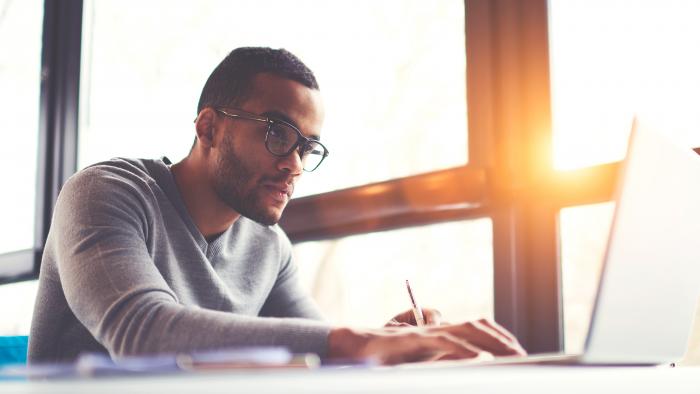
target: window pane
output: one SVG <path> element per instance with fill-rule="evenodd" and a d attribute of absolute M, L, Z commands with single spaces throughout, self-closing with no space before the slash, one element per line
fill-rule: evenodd
<path fill-rule="evenodd" d="M 0 145 L 0 169 L 4 185 L 10 185 L 11 191 L 3 192 L 0 198 L 0 217 L 4 226 L 0 233 L 0 253 L 33 248 L 38 125 L 43 9 L 43 1 L 6 0 L 0 2 L 0 83 L 0 105 L 4 115 L 0 119 L 0 129 L 4 130 L 5 141 Z"/>
<path fill-rule="evenodd" d="M 200 92 L 209 74 L 230 50 L 239 46 L 260 46 L 283 47 L 298 55 L 316 73 L 325 102 L 326 112 L 323 140 L 332 155 L 299 186 L 297 195 L 326 191 L 466 164 L 467 158 L 464 2 L 460 0 L 401 0 L 332 2 L 312 0 L 219 1 L 209 0 L 197 2 L 158 0 L 145 2 L 114 0 L 87 0 L 85 6 L 81 91 L 81 123 L 79 161 L 80 167 L 115 156 L 157 157 L 167 154 L 175 162 L 186 155 L 194 137 L 193 121 Z"/>
<path fill-rule="evenodd" d="M 618 160 L 624 156 L 633 116 L 638 113 L 645 119 L 652 119 L 657 126 L 692 146 L 700 146 L 700 113 L 697 109 L 700 98 L 700 51 L 695 50 L 700 46 L 700 1 L 688 0 L 550 0 L 550 52 L 553 107 L 554 145 L 555 165 L 559 168 L 571 168 Z"/>
<path fill-rule="evenodd" d="M 337 324 L 372 327 L 381 326 L 397 313 L 411 308 L 404 280 L 410 280 L 415 297 L 422 306 L 440 309 L 446 321 L 457 321 L 482 317 L 493 317 L 493 282 L 492 231 L 490 218 L 470 221 L 457 222 L 360 235 L 329 241 L 301 243 L 295 246 L 295 254 L 304 282 L 318 302 L 326 317 Z"/>
<path fill-rule="evenodd" d="M 38 280 L 10 284 L 0 285 L 0 300 L 4 300 L 0 304 L 0 316 L 3 316 L 0 320 L 0 336 L 23 335 L 28 335 L 30 329 L 32 314 L 38 286 Z"/>
<path fill-rule="evenodd" d="M 578 353 L 583 349 L 597 290 L 614 208 L 614 202 L 562 209 L 560 213 L 560 235 L 564 314 L 565 342 L 565 351 L 571 353 Z"/>

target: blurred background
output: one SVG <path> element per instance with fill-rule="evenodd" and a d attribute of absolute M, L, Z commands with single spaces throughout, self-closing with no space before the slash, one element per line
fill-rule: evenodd
<path fill-rule="evenodd" d="M 469 0 L 382 0 L 330 1 L 314 0 L 196 1 L 173 0 L 83 0 L 82 6 L 77 153 L 77 169 L 114 157 L 158 158 L 165 155 L 175 162 L 185 157 L 193 141 L 197 99 L 210 70 L 232 49 L 241 46 L 283 47 L 298 55 L 317 75 L 327 112 L 322 139 L 332 154 L 317 171 L 303 176 L 295 197 L 311 198 L 320 194 L 471 165 L 469 117 L 476 116 L 468 99 L 467 59 Z M 549 162 L 557 176 L 622 160 L 634 115 L 642 113 L 690 147 L 700 146 L 700 23 L 700 2 L 689 0 L 550 0 L 547 4 L 549 87 L 551 114 Z M 467 218 L 295 242 L 295 253 L 303 281 L 332 323 L 376 327 L 409 306 L 403 280 L 409 279 L 421 304 L 440 309 L 448 321 L 495 316 L 494 226 L 492 216 L 487 211 Z M 44 2 L 39 0 L 0 0 L 0 125 L 4 143 L 0 145 L 0 168 L 4 185 L 0 200 L 0 254 L 34 248 L 37 195 Z M 598 198 L 586 203 L 556 209 L 556 239 L 561 295 L 561 321 L 565 350 L 575 352 L 583 345 L 615 204 Z M 37 281 L 30 278 L 14 283 L 0 284 L 0 335 L 28 334 Z"/>

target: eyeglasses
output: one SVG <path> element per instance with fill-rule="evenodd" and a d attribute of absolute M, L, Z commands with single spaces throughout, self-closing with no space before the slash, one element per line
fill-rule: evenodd
<path fill-rule="evenodd" d="M 266 148 L 273 156 L 284 157 L 297 150 L 301 159 L 303 170 L 307 172 L 314 171 L 329 154 L 327 148 L 317 140 L 311 139 L 303 136 L 299 129 L 292 125 L 284 121 L 257 115 L 241 110 L 235 109 L 213 108 L 218 112 L 227 117 L 244 119 L 262 122 L 267 124 L 265 143 Z"/>

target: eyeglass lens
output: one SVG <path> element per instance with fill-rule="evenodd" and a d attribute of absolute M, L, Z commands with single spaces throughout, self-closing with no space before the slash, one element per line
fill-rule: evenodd
<path fill-rule="evenodd" d="M 289 154 L 294 147 L 299 137 L 297 131 L 287 125 L 280 123 L 274 123 L 269 127 L 266 143 L 267 147 L 272 154 L 283 156 Z M 321 144 L 311 140 L 305 142 L 301 148 L 297 147 L 300 151 L 303 167 L 305 171 L 313 171 L 320 163 L 324 159 L 325 149 Z"/>

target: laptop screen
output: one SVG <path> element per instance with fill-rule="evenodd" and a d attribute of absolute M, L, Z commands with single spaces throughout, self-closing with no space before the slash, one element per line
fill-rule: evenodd
<path fill-rule="evenodd" d="M 685 351 L 700 292 L 700 157 L 692 149 L 679 147 L 663 135 L 647 126 L 635 121 L 626 157 L 618 181 L 615 213 L 597 297 L 586 344 L 585 361 L 627 363 L 660 363 L 679 359 Z"/>

